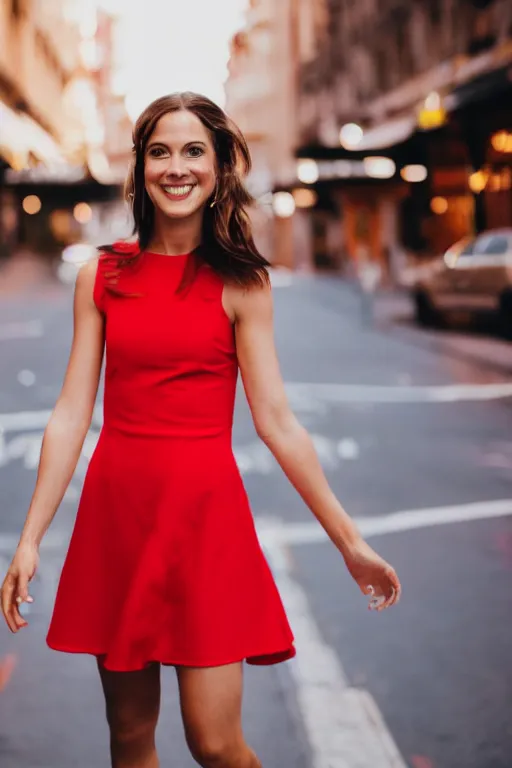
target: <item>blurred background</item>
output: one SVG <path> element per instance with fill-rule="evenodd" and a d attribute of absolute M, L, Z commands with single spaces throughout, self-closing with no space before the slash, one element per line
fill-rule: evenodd
<path fill-rule="evenodd" d="M 331 486 L 372 544 L 396 566 L 405 586 L 401 606 L 377 617 L 367 613 L 335 552 L 256 435 L 243 396 L 238 399 L 234 436 L 235 454 L 249 493 L 258 529 L 297 636 L 298 658 L 278 668 L 247 671 L 246 728 L 266 768 L 512 768 L 512 665 L 510 661 L 512 525 L 512 0 L 175 0 L 132 3 L 119 0 L 0 0 L 0 567 L 8 568 L 33 490 L 43 431 L 60 390 L 71 342 L 73 285 L 79 265 L 96 254 L 96 246 L 130 234 L 132 223 L 121 193 L 131 155 L 133 122 L 151 99 L 180 89 L 202 92 L 224 107 L 246 135 L 254 163 L 247 183 L 257 202 L 251 212 L 256 243 L 272 264 L 277 345 L 290 404 L 310 433 Z M 14 639 L 0 627 L 0 760 L 1 768 L 99 768 L 107 765 L 107 739 L 96 678 L 90 660 L 50 653 L 44 635 L 85 472 L 102 424 L 100 387 L 98 405 L 75 477 L 43 546 L 29 629 Z M 163 756 L 178 768 L 192 766 L 180 728 L 175 686 L 168 680 L 159 736 Z"/>

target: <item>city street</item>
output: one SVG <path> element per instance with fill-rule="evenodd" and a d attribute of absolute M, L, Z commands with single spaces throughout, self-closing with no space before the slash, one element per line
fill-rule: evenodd
<path fill-rule="evenodd" d="M 421 331 L 411 327 L 406 334 L 396 334 L 385 324 L 366 325 L 361 321 L 357 296 L 335 279 L 278 274 L 274 279 L 276 342 L 291 406 L 313 439 L 332 488 L 374 548 L 394 565 L 404 586 L 401 603 L 389 611 L 373 614 L 349 577 L 340 556 L 255 433 L 241 385 L 235 419 L 234 446 L 260 534 L 296 636 L 297 658 L 273 668 L 246 667 L 245 723 L 247 738 L 267 768 L 510 768 L 512 751 L 512 667 L 510 663 L 512 540 L 512 374 L 422 342 Z M 83 476 L 101 427 L 100 393 L 94 419 L 74 479 L 41 548 L 41 566 L 31 591 L 36 601 L 28 614 L 29 627 L 15 636 L 0 627 L 0 656 L 14 653 L 18 659 L 10 681 L 0 695 L 0 763 L 3 768 L 108 768 L 108 739 L 94 659 L 50 652 L 44 641 L 60 567 L 72 527 Z M 72 332 L 72 288 L 47 281 L 41 290 L 13 288 L 0 296 L 0 562 L 2 579 L 14 549 L 34 486 L 42 433 L 62 384 Z M 164 697 L 158 734 L 162 766 L 192 768 L 181 726 L 174 670 L 163 669 Z"/>

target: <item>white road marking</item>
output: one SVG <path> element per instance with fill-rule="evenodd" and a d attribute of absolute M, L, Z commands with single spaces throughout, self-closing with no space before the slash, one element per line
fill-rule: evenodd
<path fill-rule="evenodd" d="M 512 383 L 473 384 L 425 386 L 361 385 L 326 383 L 307 383 L 289 382 L 285 385 L 291 401 L 299 402 L 318 401 L 330 404 L 358 402 L 389 403 L 420 403 L 429 402 L 436 403 L 466 401 L 485 401 L 512 397 Z"/>
<path fill-rule="evenodd" d="M 364 538 L 435 526 L 512 516 L 512 499 L 503 499 L 457 505 L 400 511 L 386 515 L 371 517 L 352 517 Z M 264 545 L 268 542 L 271 546 L 276 543 L 292 546 L 325 542 L 329 541 L 327 534 L 316 520 L 302 523 L 286 523 L 277 519 L 267 519 L 263 517 L 257 520 L 259 537 Z"/>
<path fill-rule="evenodd" d="M 324 469 L 337 469 L 344 460 L 356 460 L 359 456 L 359 447 L 355 440 L 348 438 L 336 440 L 317 433 L 309 432 L 320 461 Z M 259 440 L 242 446 L 234 445 L 234 453 L 241 474 L 258 473 L 264 475 L 268 475 L 279 469 L 278 463 L 271 452 L 263 442 Z"/>
<path fill-rule="evenodd" d="M 429 402 L 436 403 L 466 401 L 484 401 L 512 397 L 512 383 L 423 386 L 384 386 L 325 383 L 310 383 L 288 382 L 286 388 L 291 405 L 299 411 L 324 413 L 326 405 L 349 403 L 422 403 Z M 51 409 L 41 411 L 26 411 L 15 413 L 0 413 L 0 429 L 7 431 L 21 431 L 45 427 L 51 415 Z M 94 426 L 101 426 L 103 418 L 103 407 L 100 403 L 94 409 L 93 422 Z"/>
<path fill-rule="evenodd" d="M 280 540 L 271 541 L 267 536 L 265 550 L 294 632 L 298 655 L 287 663 L 296 686 L 298 704 L 312 753 L 314 768 L 407 768 L 387 727 L 376 703 L 367 691 L 351 687 L 335 651 L 326 644 L 310 610 L 306 594 L 297 582 L 292 578 L 285 550 Z"/>
<path fill-rule="evenodd" d="M 37 470 L 39 463 L 43 436 L 43 432 L 25 432 L 17 435 L 8 441 L 5 436 L 5 432 L 0 431 L 0 467 L 6 466 L 11 462 L 17 460 L 22 460 L 25 468 L 29 470 Z M 80 476 L 84 476 L 86 466 L 92 455 L 98 440 L 99 434 L 98 432 L 91 430 L 87 433 L 76 469 L 76 475 Z"/>
<path fill-rule="evenodd" d="M 28 338 L 39 338 L 43 336 L 43 323 L 39 320 L 32 320 L 34 321 L 18 322 L 8 322 L 0 325 L 0 340 L 8 340 Z"/>
<path fill-rule="evenodd" d="M 0 432 L 12 432 L 10 431 L 20 432 L 29 430 L 45 429 L 52 414 L 53 410 L 42 410 L 38 411 L 25 411 L 10 413 L 0 413 Z M 103 419 L 102 414 L 102 406 L 98 404 L 95 408 L 93 413 L 92 424 L 97 427 L 101 425 Z"/>
<path fill-rule="evenodd" d="M 286 524 L 279 519 L 258 517 L 256 521 L 260 541 L 265 550 L 296 638 L 297 656 L 288 663 L 297 689 L 297 700 L 312 752 L 314 768 L 407 768 L 375 700 L 366 690 L 352 687 L 334 650 L 325 642 L 310 610 L 306 593 L 294 579 L 287 546 L 328 541 L 328 537 L 318 523 Z M 381 517 L 355 519 L 364 537 L 436 525 L 499 517 L 512 515 L 512 499 L 492 501 L 415 510 L 408 510 Z"/>
<path fill-rule="evenodd" d="M 17 378 L 20 384 L 27 387 L 33 386 L 36 380 L 36 376 L 32 371 L 24 369 L 19 372 Z"/>
<path fill-rule="evenodd" d="M 0 414 L 0 431 L 4 432 L 15 431 L 22 431 L 38 429 L 45 429 L 52 413 L 52 410 L 43 410 L 41 411 L 26 411 Z"/>
<path fill-rule="evenodd" d="M 262 516 L 256 518 L 259 539 L 265 551 L 296 638 L 297 656 L 288 663 L 297 689 L 297 700 L 312 752 L 314 768 L 407 768 L 374 698 L 364 689 L 351 687 L 336 653 L 324 640 L 309 607 L 306 593 L 293 578 L 288 551 L 288 546 L 328 541 L 327 535 L 317 522 L 287 524 L 276 518 Z M 512 515 L 512 499 L 413 510 L 408 510 L 373 518 L 354 518 L 365 537 L 437 525 L 508 516 Z"/>

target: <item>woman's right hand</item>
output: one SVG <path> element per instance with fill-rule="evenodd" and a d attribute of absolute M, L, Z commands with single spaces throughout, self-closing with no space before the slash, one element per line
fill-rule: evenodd
<path fill-rule="evenodd" d="M 33 599 L 28 592 L 28 586 L 35 574 L 39 564 L 39 553 L 38 546 L 20 543 L 9 567 L 0 591 L 2 612 L 10 630 L 14 633 L 27 626 L 27 622 L 20 613 L 20 607 L 23 602 L 32 603 Z"/>

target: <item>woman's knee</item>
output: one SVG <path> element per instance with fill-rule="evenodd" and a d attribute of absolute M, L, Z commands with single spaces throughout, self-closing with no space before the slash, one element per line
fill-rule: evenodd
<path fill-rule="evenodd" d="M 237 765 L 238 756 L 243 754 L 244 750 L 244 744 L 243 739 L 235 738 L 225 738 L 213 734 L 210 736 L 206 734 L 187 734 L 187 742 L 192 755 L 202 768 L 224 768 Z"/>

